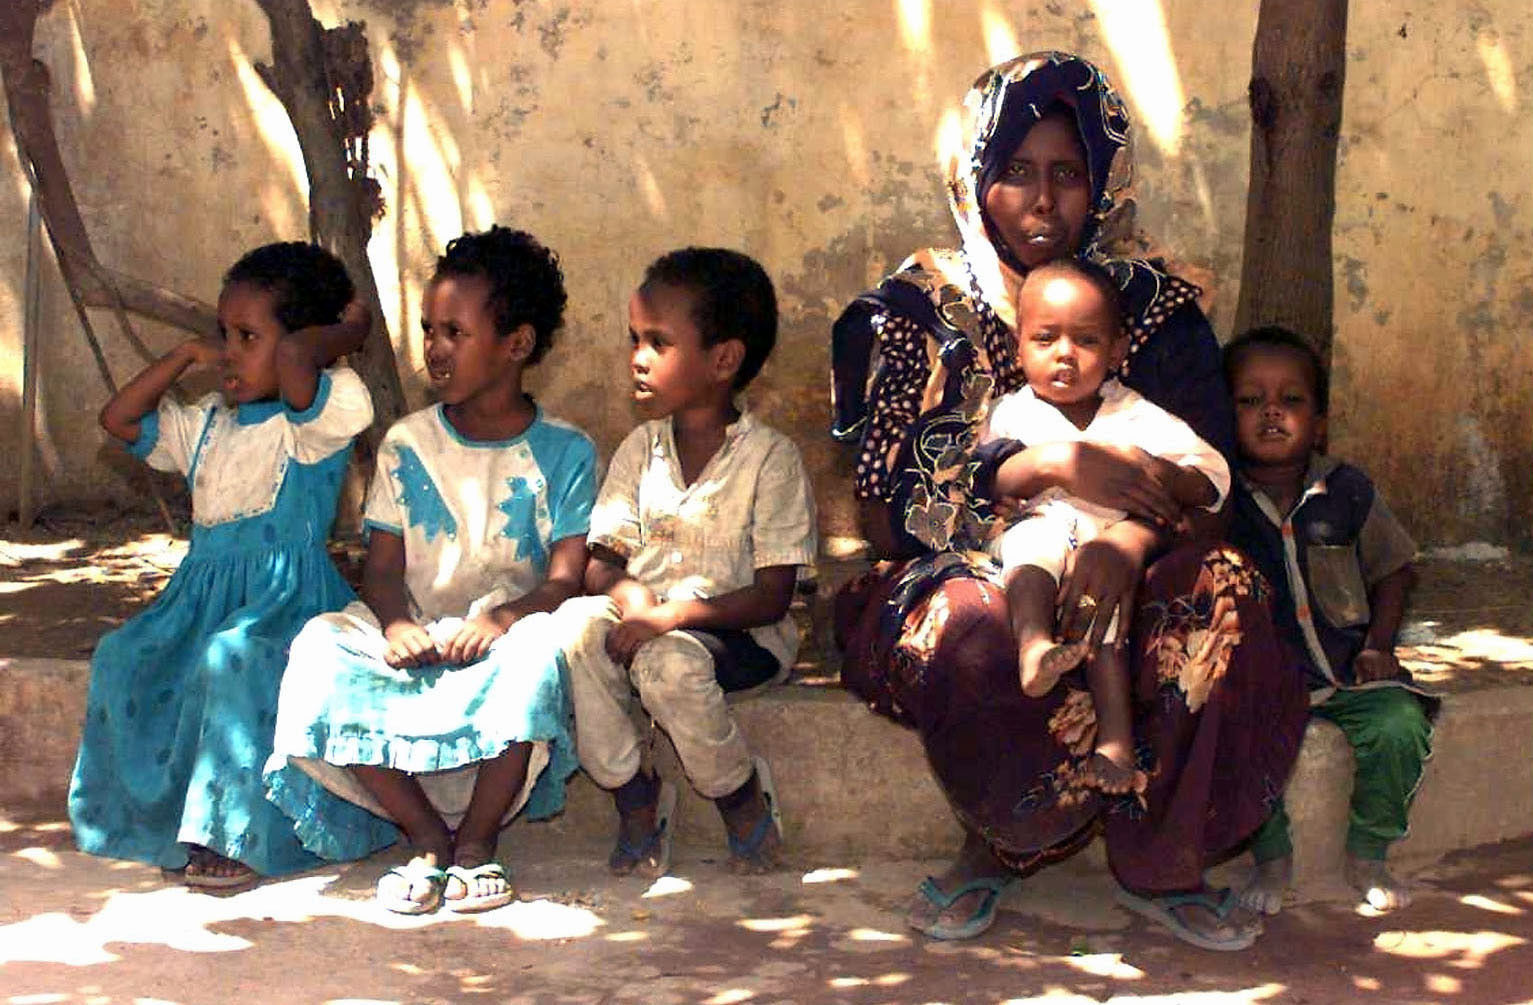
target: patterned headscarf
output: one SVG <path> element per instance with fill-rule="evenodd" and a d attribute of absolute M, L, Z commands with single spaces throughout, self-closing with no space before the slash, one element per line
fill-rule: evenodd
<path fill-rule="evenodd" d="M 1126 375 L 1135 353 L 1179 307 L 1201 291 L 1144 260 L 1111 257 L 1100 247 L 1109 217 L 1131 179 L 1130 125 L 1124 104 L 1100 70 L 1086 60 L 1061 52 L 1040 52 L 1012 59 L 983 73 L 965 100 L 964 133 L 945 163 L 950 205 L 962 239 L 960 249 L 927 249 L 912 256 L 881 285 L 852 304 L 835 326 L 832 345 L 834 436 L 844 441 L 862 441 L 862 463 L 886 463 L 888 451 L 901 450 L 897 470 L 889 472 L 886 497 L 903 519 L 899 529 L 929 549 L 975 546 L 1000 528 L 975 481 L 981 464 L 975 452 L 978 431 L 995 396 L 1013 391 L 1026 382 L 1015 354 L 1015 299 L 1025 271 L 1010 250 L 994 237 L 983 212 L 983 198 L 1029 130 L 1058 104 L 1072 111 L 1091 179 L 1092 201 L 1078 254 L 1103 266 L 1119 286 L 1131 346 L 1119 373 Z M 869 428 L 869 395 L 876 383 L 883 393 L 919 403 L 920 421 L 908 439 L 900 430 Z"/>
<path fill-rule="evenodd" d="M 948 154 L 945 170 L 950 207 L 960 233 L 969 287 L 982 314 L 993 313 L 1009 328 L 1014 328 L 1014 296 L 1024 270 L 1011 250 L 995 237 L 983 209 L 985 195 L 1006 169 L 1013 152 L 1037 122 L 1061 104 L 1072 112 L 1091 180 L 1092 202 L 1078 255 L 1104 266 L 1121 287 L 1131 342 L 1129 358 L 1171 311 L 1202 292 L 1192 285 L 1169 276 L 1147 260 L 1112 257 L 1100 244 L 1105 224 L 1132 181 L 1132 129 L 1124 102 L 1099 68 L 1081 57 L 1055 50 L 1022 55 L 985 71 L 965 98 L 962 143 Z"/>

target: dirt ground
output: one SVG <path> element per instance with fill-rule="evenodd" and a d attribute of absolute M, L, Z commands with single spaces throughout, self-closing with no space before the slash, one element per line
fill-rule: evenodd
<path fill-rule="evenodd" d="M 1061 866 L 1039 873 L 1006 898 L 994 930 L 962 945 L 925 940 L 903 926 L 903 905 L 914 881 L 938 866 L 929 862 L 801 862 L 774 876 L 739 878 L 708 861 L 681 860 L 657 885 L 606 876 L 599 849 L 550 848 L 535 827 L 521 829 L 501 854 L 515 869 L 520 902 L 470 919 L 443 914 L 413 920 L 389 914 L 368 900 L 373 884 L 398 854 L 273 882 L 229 898 L 192 893 L 147 866 L 90 858 L 74 851 L 66 823 L 45 819 L 0 821 L 0 1001 L 21 1005 L 52 1003 L 351 1002 L 675 1003 L 1080 1002 L 1461 1003 L 1533 1002 L 1533 839 L 1465 852 L 1416 875 L 1416 902 L 1385 917 L 1360 913 L 1345 896 L 1293 906 L 1271 921 L 1255 948 L 1231 954 L 1199 952 L 1114 905 L 1107 872 Z"/>
<path fill-rule="evenodd" d="M 32 529 L 23 532 L 16 523 L 0 523 L 0 656 L 87 658 L 100 637 L 151 602 L 186 552 L 186 540 L 169 534 L 160 515 L 103 508 L 44 512 Z M 1419 585 L 1412 598 L 1400 655 L 1421 680 L 1450 692 L 1514 682 L 1533 685 L 1533 556 L 1513 555 L 1501 561 L 1423 561 Z M 355 583 L 360 571 L 362 544 L 354 538 L 333 543 L 332 552 L 344 575 Z M 810 641 L 799 677 L 811 683 L 833 683 L 833 666 L 814 667 L 816 642 Z M 185 512 L 174 515 L 183 534 L 189 522 Z M 822 608 L 805 617 L 815 623 L 825 620 Z M 844 578 L 833 571 L 825 576 L 828 583 Z"/>

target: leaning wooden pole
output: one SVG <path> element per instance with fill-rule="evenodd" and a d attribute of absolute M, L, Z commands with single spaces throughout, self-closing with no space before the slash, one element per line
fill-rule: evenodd
<path fill-rule="evenodd" d="M 40 271 L 42 254 L 41 239 L 41 217 L 37 197 L 34 190 L 29 196 L 24 290 L 23 351 L 23 390 L 20 432 L 20 451 L 18 481 L 18 523 L 22 529 L 31 528 L 35 515 L 35 496 L 33 483 L 36 445 L 36 415 L 39 377 Z"/>
<path fill-rule="evenodd" d="M 1346 65 L 1347 0 L 1262 0 L 1259 10 L 1249 94 L 1251 115 L 1250 177 L 1239 300 L 1236 311 L 1236 331 L 1263 324 L 1283 324 L 1308 336 L 1329 363 L 1333 326 L 1332 228 L 1335 209 L 1335 179 Z"/>

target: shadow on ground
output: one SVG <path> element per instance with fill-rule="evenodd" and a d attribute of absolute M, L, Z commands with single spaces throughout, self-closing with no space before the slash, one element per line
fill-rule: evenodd
<path fill-rule="evenodd" d="M 397 856 L 307 874 L 223 898 L 189 892 L 148 867 L 90 858 L 74 852 L 65 823 L 35 820 L 0 824 L 0 1000 L 14 1003 L 167 1001 L 668 1002 L 719 1005 L 747 1002 L 949 1002 L 1009 999 L 1336 1002 L 1366 995 L 1373 1001 L 1513 1002 L 1529 997 L 1533 960 L 1533 840 L 1464 852 L 1420 875 L 1417 902 L 1383 918 L 1359 915 L 1345 899 L 1296 905 L 1269 923 L 1265 937 L 1248 953 L 1220 954 L 1195 951 L 1113 905 L 1111 880 L 1102 872 L 1055 868 L 1035 877 L 1007 902 L 995 930 L 968 944 L 942 944 L 913 935 L 902 926 L 903 898 L 931 863 L 798 863 L 795 870 L 765 878 L 735 878 L 713 862 L 690 859 L 655 886 L 605 876 L 598 848 L 557 847 L 533 827 L 515 831 L 518 846 L 502 850 L 516 869 L 522 902 L 475 918 L 399 918 L 368 901 L 373 881 Z"/>

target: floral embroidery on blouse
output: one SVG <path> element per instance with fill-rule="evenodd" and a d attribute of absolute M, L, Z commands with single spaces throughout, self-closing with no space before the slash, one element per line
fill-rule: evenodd
<path fill-rule="evenodd" d="M 397 448 L 398 465 L 393 473 L 401 491 L 397 501 L 408 511 L 410 526 L 421 526 L 426 539 L 429 543 L 441 532 L 451 540 L 456 538 L 457 524 L 425 466 L 412 448 L 402 446 Z"/>

